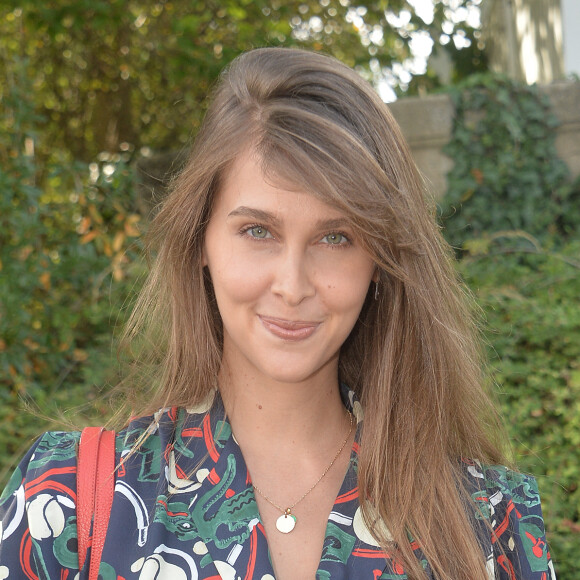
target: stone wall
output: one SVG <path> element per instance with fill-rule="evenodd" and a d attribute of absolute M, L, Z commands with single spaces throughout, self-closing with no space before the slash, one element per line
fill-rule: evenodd
<path fill-rule="evenodd" d="M 400 125 L 419 167 L 427 179 L 435 196 L 440 198 L 446 190 L 446 175 L 452 166 L 452 160 L 442 153 L 442 149 L 449 140 L 453 126 L 454 108 L 448 95 L 434 95 L 423 97 L 408 97 L 390 104 L 390 109 Z M 554 111 L 560 122 L 557 132 L 556 145 L 559 156 L 565 161 L 574 177 L 580 176 L 580 82 L 564 81 L 541 87 L 549 96 Z"/>

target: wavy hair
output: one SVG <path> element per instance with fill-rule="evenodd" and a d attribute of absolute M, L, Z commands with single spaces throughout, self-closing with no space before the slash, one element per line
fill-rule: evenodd
<path fill-rule="evenodd" d="M 436 224 L 433 203 L 429 202 L 424 184 L 395 121 L 375 91 L 357 73 L 329 56 L 294 49 L 268 48 L 249 51 L 236 59 L 223 73 L 213 93 L 210 106 L 187 163 L 150 227 L 150 246 L 153 257 L 150 275 L 136 305 L 124 338 L 136 343 L 144 378 L 151 387 L 138 411 L 147 413 L 169 405 L 193 406 L 204 400 L 215 385 L 222 351 L 222 325 L 209 278 L 201 264 L 205 230 L 222 177 L 242 150 L 253 147 L 261 158 L 264 174 L 287 181 L 343 212 L 379 269 L 379 300 L 368 295 L 357 322 L 339 355 L 339 377 L 358 393 L 365 411 L 359 459 L 359 495 L 365 520 L 378 543 L 387 551 L 395 549 L 410 578 L 418 580 L 427 577 L 408 540 L 409 533 L 420 545 L 438 580 L 470 580 L 487 578 L 484 558 L 467 514 L 475 509 L 462 481 L 458 458 L 468 457 L 496 463 L 504 460 L 493 438 L 500 425 L 484 388 L 484 367 L 471 301 L 455 273 L 451 253 Z M 376 522 L 383 520 L 391 536 Z"/>

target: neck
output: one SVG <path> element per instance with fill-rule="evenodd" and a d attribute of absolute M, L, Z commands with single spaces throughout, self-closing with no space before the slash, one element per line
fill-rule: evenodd
<path fill-rule="evenodd" d="M 336 372 L 322 373 L 299 383 L 284 383 L 248 374 L 229 372 L 225 366 L 219 374 L 220 392 L 234 433 L 243 450 L 254 449 L 266 454 L 270 451 L 278 455 L 282 452 L 291 454 L 312 446 L 320 446 L 321 438 L 334 446 L 348 423 L 348 417 L 341 400 Z"/>

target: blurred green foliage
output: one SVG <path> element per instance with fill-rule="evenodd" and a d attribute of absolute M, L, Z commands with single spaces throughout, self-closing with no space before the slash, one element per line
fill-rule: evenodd
<path fill-rule="evenodd" d="M 534 247 L 526 236 L 523 241 L 533 253 L 511 252 L 498 240 L 489 244 L 486 252 L 466 255 L 459 265 L 467 284 L 473 289 L 485 315 L 485 329 L 488 342 L 492 376 L 498 385 L 498 397 L 519 468 L 536 476 L 539 484 L 550 545 L 559 580 L 572 580 L 579 577 L 580 567 L 576 556 L 580 547 L 580 312 L 578 300 L 580 293 L 580 239 L 576 238 L 564 244 L 558 252 L 544 250 L 537 241 Z"/>
<path fill-rule="evenodd" d="M 53 154 L 55 144 L 72 159 L 90 162 L 103 151 L 115 152 L 128 145 L 137 150 L 144 145 L 158 150 L 180 148 L 195 133 L 202 117 L 208 91 L 225 64 L 242 51 L 259 46 L 298 46 L 328 52 L 374 79 L 382 76 L 382 67 L 398 63 L 398 71 L 410 56 L 411 31 L 420 31 L 439 45 L 443 24 L 448 35 L 459 34 L 470 39 L 475 32 L 457 10 L 450 17 L 449 3 L 459 7 L 472 4 L 475 0 L 436 0 L 433 22 L 426 24 L 405 0 L 374 0 L 360 5 L 344 0 L 224 0 L 217 2 L 191 2 L 187 0 L 159 0 L 152 2 L 133 0 L 69 0 L 4 0 L 0 8 L 0 81 L 13 75 L 15 59 L 31 81 L 31 91 L 27 96 L 44 119 L 36 140 L 37 155 L 44 158 Z M 444 49 L 463 63 L 469 50 L 461 54 L 450 44 Z M 416 79 L 414 86 L 418 90 L 422 80 Z M 392 69 L 393 78 L 398 78 L 396 70 Z"/>
<path fill-rule="evenodd" d="M 57 406 L 66 407 L 73 412 L 84 406 L 102 422 L 106 409 L 101 405 L 87 407 L 87 402 L 97 401 L 98 385 L 105 385 L 112 379 L 111 334 L 114 327 L 123 320 L 125 310 L 118 313 L 137 277 L 141 262 L 135 259 L 135 242 L 139 235 L 139 216 L 131 212 L 131 200 L 134 195 L 132 171 L 120 156 L 94 164 L 48 162 L 40 165 L 34 153 L 35 131 L 44 120 L 33 111 L 27 98 L 29 86 L 22 66 L 21 75 L 3 96 L 4 114 L 0 119 L 0 338 L 0 473 L 4 472 L 13 454 L 29 442 L 43 424 L 42 417 L 53 418 L 58 414 Z M 20 400 L 33 400 L 39 419 L 35 420 L 21 410 Z"/>
<path fill-rule="evenodd" d="M 572 183 L 566 164 L 556 155 L 554 130 L 558 123 L 547 98 L 536 86 L 525 86 L 498 75 L 481 74 L 472 76 L 449 91 L 456 109 L 453 136 L 445 151 L 455 162 L 448 176 L 448 189 L 442 204 L 442 218 L 448 240 L 459 249 L 466 240 L 474 238 L 480 243 L 481 234 L 504 231 L 521 230 L 541 239 L 551 235 L 569 235 L 580 230 L 580 182 Z"/>
<path fill-rule="evenodd" d="M 576 555 L 580 548 L 580 285 L 580 180 L 572 181 L 565 164 L 558 158 L 554 144 L 557 122 L 544 95 L 535 87 L 524 86 L 494 75 L 475 75 L 451 91 L 457 109 L 453 136 L 446 150 L 455 163 L 448 177 L 448 191 L 441 203 L 444 232 L 461 257 L 460 270 L 484 311 L 484 329 L 488 341 L 492 376 L 499 388 L 499 400 L 519 468 L 538 477 L 549 539 L 559 580 L 578 579 L 580 570 Z"/>

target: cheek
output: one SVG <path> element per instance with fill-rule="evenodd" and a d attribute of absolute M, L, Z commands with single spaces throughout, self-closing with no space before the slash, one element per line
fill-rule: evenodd
<path fill-rule="evenodd" d="M 332 345 L 334 349 L 338 350 L 345 342 L 356 324 L 367 295 L 369 286 L 366 279 L 345 278 L 336 281 L 336 285 L 327 285 L 325 294 L 323 298 L 325 310 L 331 315 L 333 322 L 331 327 L 333 335 Z"/>
<path fill-rule="evenodd" d="M 255 264 L 249 263 L 239 255 L 234 259 L 222 254 L 219 259 L 213 260 L 211 254 L 208 265 L 218 305 L 221 309 L 227 303 L 238 304 L 256 300 L 265 290 L 268 286 L 267 275 Z"/>
<path fill-rule="evenodd" d="M 325 275 L 323 275 L 324 281 L 323 285 L 324 295 L 324 300 L 329 310 L 351 315 L 347 318 L 352 319 L 354 324 L 362 307 L 367 295 L 373 272 L 372 264 L 368 267 L 349 267 L 347 266 L 339 269 L 327 270 Z"/>
<path fill-rule="evenodd" d="M 363 279 L 356 279 L 350 278 L 342 285 L 340 290 L 336 292 L 336 300 L 342 304 L 345 310 L 352 310 L 356 311 L 356 315 L 360 311 L 368 293 L 370 281 L 365 278 Z"/>

